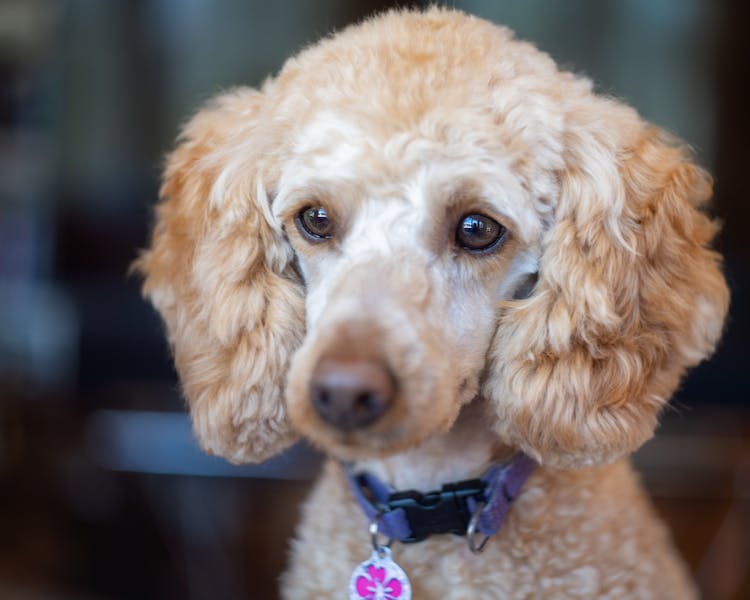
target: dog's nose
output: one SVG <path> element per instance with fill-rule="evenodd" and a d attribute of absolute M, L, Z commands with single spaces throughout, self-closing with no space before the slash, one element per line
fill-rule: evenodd
<path fill-rule="evenodd" d="M 342 431 L 347 432 L 364 427 L 374 422 L 384 414 L 392 402 L 395 391 L 395 383 L 387 368 L 379 362 L 365 359 L 342 359 L 324 358 L 318 363 L 311 380 L 311 400 L 316 411 L 322 419 Z"/>

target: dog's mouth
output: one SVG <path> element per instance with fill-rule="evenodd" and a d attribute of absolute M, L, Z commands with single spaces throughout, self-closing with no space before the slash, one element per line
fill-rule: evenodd
<path fill-rule="evenodd" d="M 372 431 L 360 430 L 344 433 L 333 430 L 329 432 L 318 430 L 306 434 L 309 439 L 328 454 L 342 460 L 356 460 L 390 456 L 404 451 L 418 444 L 421 440 L 412 436 L 406 427 L 397 427 L 376 433 Z"/>

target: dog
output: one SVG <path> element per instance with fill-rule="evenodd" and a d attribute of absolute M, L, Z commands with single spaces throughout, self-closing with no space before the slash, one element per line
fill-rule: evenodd
<path fill-rule="evenodd" d="M 692 598 L 696 589 L 626 458 L 653 435 L 658 416 L 688 368 L 712 354 L 730 302 L 719 255 L 710 247 L 718 226 L 704 211 L 711 194 L 711 177 L 694 163 L 689 151 L 621 102 L 594 94 L 590 80 L 559 70 L 552 59 L 504 28 L 453 10 L 434 8 L 381 14 L 305 49 L 259 89 L 239 88 L 219 96 L 187 124 L 167 161 L 151 244 L 136 263 L 145 278 L 143 291 L 162 315 L 197 437 L 205 450 L 236 463 L 263 461 L 304 436 L 330 457 L 303 510 L 281 589 L 285 598 L 592 598 Z"/>

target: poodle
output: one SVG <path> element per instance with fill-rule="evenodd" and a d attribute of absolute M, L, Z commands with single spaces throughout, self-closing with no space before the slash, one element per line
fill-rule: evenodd
<path fill-rule="evenodd" d="M 453 10 L 434 8 L 381 14 L 305 49 L 259 89 L 240 88 L 217 97 L 187 124 L 167 161 L 152 240 L 137 262 L 146 294 L 162 315 L 197 437 L 205 450 L 237 463 L 262 461 L 305 437 L 329 457 L 304 508 L 280 591 L 285 598 L 592 598 L 692 598 L 696 590 L 626 457 L 653 435 L 659 414 L 687 370 L 712 352 L 722 330 L 729 296 L 718 254 L 709 247 L 718 227 L 704 212 L 712 182 L 684 147 L 619 101 L 594 94 L 590 80 L 559 70 L 549 57 L 503 28 Z"/>

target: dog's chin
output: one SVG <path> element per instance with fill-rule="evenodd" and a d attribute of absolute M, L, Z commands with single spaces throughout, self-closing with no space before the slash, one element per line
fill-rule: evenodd
<path fill-rule="evenodd" d="M 298 428 L 300 434 L 328 456 L 344 462 L 369 459 L 386 458 L 418 447 L 434 434 L 442 433 L 449 429 L 453 419 L 448 419 L 444 426 L 434 429 L 416 428 L 401 424 L 388 427 L 380 427 L 366 428 L 348 432 L 342 432 L 323 424 Z"/>

